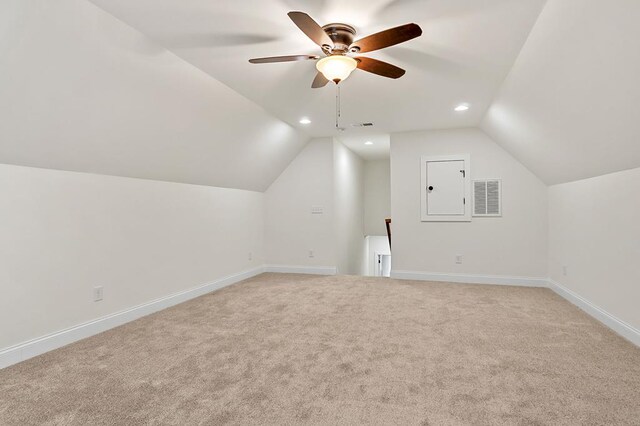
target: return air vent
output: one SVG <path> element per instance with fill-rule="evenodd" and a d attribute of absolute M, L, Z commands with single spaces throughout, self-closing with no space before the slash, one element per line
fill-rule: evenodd
<path fill-rule="evenodd" d="M 501 216 L 501 180 L 497 179 L 490 179 L 486 180 L 473 180 L 473 216 L 486 217 L 494 217 Z"/>

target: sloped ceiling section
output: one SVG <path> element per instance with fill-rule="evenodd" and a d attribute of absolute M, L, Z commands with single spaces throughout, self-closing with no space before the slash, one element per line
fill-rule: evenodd
<path fill-rule="evenodd" d="M 374 122 L 373 133 L 386 133 L 421 129 L 477 126 L 517 56 L 544 4 L 544 0 L 228 0 L 90 0 L 146 35 L 294 127 L 303 115 L 313 120 L 303 130 L 316 137 L 362 134 L 367 130 L 351 127 L 355 123 Z M 248 58 L 294 54 L 322 54 L 320 49 L 303 34 L 286 15 L 291 10 L 306 11 L 322 25 L 334 22 L 343 22 L 355 26 L 360 37 L 409 22 L 415 22 L 423 28 L 423 36 L 405 43 L 363 55 L 389 62 L 406 69 L 406 75 L 396 81 L 357 70 L 342 85 L 341 125 L 349 129 L 343 134 L 335 131 L 335 85 L 328 85 L 321 89 L 310 89 L 311 83 L 316 73 L 314 61 L 260 65 L 248 64 Z M 471 104 L 471 110 L 456 114 L 454 107 L 463 102 Z"/>
<path fill-rule="evenodd" d="M 549 0 L 546 5 L 498 95 L 484 118 L 481 127 L 495 140 L 548 184 L 553 184 L 576 180 L 640 166 L 640 24 L 640 2 L 636 0 Z"/>
<path fill-rule="evenodd" d="M 257 105 L 150 40 L 137 31 L 85 0 L 32 1 L 2 0 L 0 8 L 0 162 L 20 165 L 264 191 L 306 143 L 307 137 L 294 128 L 269 114 Z"/>

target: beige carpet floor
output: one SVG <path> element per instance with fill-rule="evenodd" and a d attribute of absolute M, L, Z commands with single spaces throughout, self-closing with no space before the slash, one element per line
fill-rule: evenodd
<path fill-rule="evenodd" d="M 346 276 L 330 277 L 265 274 L 0 371 L 0 425 L 57 424 L 91 425 L 182 424 L 405 424 L 425 425 L 574 424 L 605 425 L 640 424 L 640 349 L 627 342 L 549 290 L 513 287 L 416 282 Z"/>

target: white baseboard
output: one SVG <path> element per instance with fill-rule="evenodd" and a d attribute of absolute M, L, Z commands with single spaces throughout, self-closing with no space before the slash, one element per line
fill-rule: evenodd
<path fill-rule="evenodd" d="M 637 346 L 640 346 L 640 330 L 628 324 L 579 295 L 551 279 L 545 278 L 494 276 L 463 274 L 432 273 L 411 271 L 391 270 L 391 277 L 397 279 L 431 281 L 459 283 L 503 285 L 534 287 L 547 287 L 568 301 L 582 309 L 582 310 Z"/>
<path fill-rule="evenodd" d="M 522 277 L 464 274 L 438 273 L 413 271 L 391 270 L 391 277 L 398 279 L 444 282 L 474 284 L 481 284 L 504 285 L 515 286 L 538 287 L 548 287 L 548 283 L 547 278 Z"/>
<path fill-rule="evenodd" d="M 44 353 L 97 334 L 150 314 L 214 291 L 265 272 L 265 268 L 261 266 L 244 272 L 227 276 L 207 284 L 157 299 L 119 312 L 35 339 L 4 349 L 0 351 L 0 368 L 4 368 Z"/>
<path fill-rule="evenodd" d="M 640 330 L 624 322 L 571 290 L 552 280 L 548 279 L 549 288 L 562 297 L 577 306 L 588 314 L 596 319 L 620 335 L 633 343 L 637 346 L 640 346 Z"/>
<path fill-rule="evenodd" d="M 282 273 L 296 273 L 303 274 L 326 275 L 337 275 L 337 268 L 334 266 L 321 266 L 317 267 L 309 266 L 298 266 L 276 265 L 266 265 L 264 268 L 264 272 Z"/>
<path fill-rule="evenodd" d="M 150 314 L 266 272 L 313 274 L 322 275 L 336 275 L 337 267 L 318 267 L 266 265 L 228 276 L 201 286 L 177 293 L 94 320 L 4 349 L 0 351 L 0 368 L 4 368 L 33 357 L 105 331 Z M 432 273 L 405 271 L 392 271 L 391 276 L 398 279 L 505 285 L 536 287 L 548 287 L 552 290 L 636 345 L 640 347 L 640 330 L 622 321 L 570 290 L 552 280 L 537 278 Z"/>

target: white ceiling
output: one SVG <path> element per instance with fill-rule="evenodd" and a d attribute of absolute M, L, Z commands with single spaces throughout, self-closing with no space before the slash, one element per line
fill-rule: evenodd
<path fill-rule="evenodd" d="M 313 90 L 309 87 L 315 74 L 314 62 L 254 65 L 247 62 L 248 58 L 292 54 L 318 54 L 319 50 L 286 16 L 292 10 L 306 11 L 321 24 L 338 21 L 354 25 L 361 36 L 409 22 L 416 22 L 424 29 L 423 37 L 368 55 L 393 63 L 406 69 L 408 74 L 395 81 L 357 70 L 342 85 L 342 125 L 367 121 L 374 122 L 376 132 L 382 133 L 431 128 L 467 127 L 478 124 L 512 65 L 543 5 L 544 0 L 288 0 L 246 0 L 232 1 L 188 0 L 90 0 L 95 4 L 154 39 L 162 45 L 285 121 L 316 137 L 336 135 L 334 121 L 335 90 L 333 85 Z M 453 106 L 466 101 L 473 107 L 465 114 L 454 114 Z M 297 122 L 303 116 L 311 117 L 313 123 L 304 127 Z M 359 129 L 348 128 L 347 133 L 359 133 Z"/>
<path fill-rule="evenodd" d="M 352 133 L 345 132 L 340 134 L 336 138 L 351 150 L 365 160 L 375 160 L 388 159 L 390 156 L 390 135 L 364 132 Z M 366 142 L 372 142 L 368 146 Z"/>
<path fill-rule="evenodd" d="M 636 0 L 550 0 L 544 9 L 518 59 L 481 126 L 494 139 L 548 184 L 571 181 L 640 166 L 640 1 Z"/>
<path fill-rule="evenodd" d="M 303 0 L 90 0 L 101 8 L 84 1 L 70 0 L 28 2 L 13 0 L 0 3 L 0 32 L 0 112 L 4 119 L 0 131 L 0 161 L 6 163 L 259 190 L 264 190 L 304 145 L 308 136 L 335 136 L 366 160 L 388 156 L 388 133 L 420 129 L 481 126 L 489 135 L 547 183 L 553 184 L 640 166 L 640 48 L 640 3 L 636 0 Z M 370 55 L 407 68 L 407 75 L 394 81 L 357 70 L 342 86 L 342 121 L 345 132 L 335 131 L 333 87 L 313 91 L 309 86 L 315 73 L 313 62 L 253 65 L 246 62 L 250 57 L 317 52 L 315 47 L 285 15 L 290 10 L 306 10 L 322 24 L 339 20 L 356 26 L 362 36 L 411 21 L 423 26 L 423 37 Z M 457 114 L 452 108 L 463 101 L 472 105 L 469 111 Z M 349 123 L 374 121 L 374 128 L 356 129 Z M 313 121 L 307 127 L 297 122 L 304 115 Z M 366 139 L 374 140 L 374 146 L 364 146 Z"/>
<path fill-rule="evenodd" d="M 139 32 L 89 2 L 76 0 L 37 1 L 1 0 L 0 8 L 0 163 L 179 182 L 264 191 L 308 142 L 308 136 L 269 114 L 262 108 L 161 47 Z"/>

